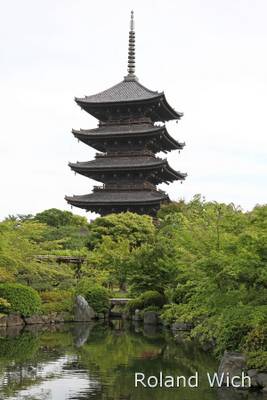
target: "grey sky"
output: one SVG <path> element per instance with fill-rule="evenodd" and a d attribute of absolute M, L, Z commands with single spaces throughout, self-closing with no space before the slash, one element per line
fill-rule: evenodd
<path fill-rule="evenodd" d="M 177 110 L 185 113 L 179 124 L 169 123 L 168 130 L 175 138 L 187 143 L 180 155 L 174 151 L 167 157 L 172 167 L 189 174 L 182 186 L 178 182 L 165 187 L 172 199 L 184 198 L 188 200 L 196 193 L 201 193 L 208 199 L 239 204 L 245 209 L 250 209 L 257 203 L 266 203 L 267 93 L 267 2 L 263 0 L 176 0 L 154 1 L 122 0 L 113 1 L 103 0 L 23 0 L 1 1 L 0 26 L 0 80 L 1 144 L 0 148 L 1 192 L 0 218 L 17 213 L 34 213 L 52 207 L 71 209 L 64 201 L 64 194 L 88 194 L 95 182 L 71 172 L 67 165 L 68 161 L 85 161 L 94 157 L 94 151 L 75 140 L 70 129 L 96 127 L 97 121 L 81 110 L 73 101 L 74 96 L 88 95 L 105 89 L 119 82 L 127 72 L 127 48 L 130 10 L 134 8 L 136 25 L 136 73 L 141 83 L 153 90 L 164 90 L 168 101 Z M 78 209 L 73 209 L 75 213 L 86 214 Z"/>

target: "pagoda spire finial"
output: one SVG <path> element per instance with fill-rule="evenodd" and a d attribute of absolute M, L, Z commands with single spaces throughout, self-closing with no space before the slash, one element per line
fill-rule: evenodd
<path fill-rule="evenodd" d="M 135 34 L 134 27 L 135 29 L 134 22 L 134 11 L 131 11 L 130 29 L 129 34 L 128 56 L 128 76 L 134 77 L 135 73 Z"/>

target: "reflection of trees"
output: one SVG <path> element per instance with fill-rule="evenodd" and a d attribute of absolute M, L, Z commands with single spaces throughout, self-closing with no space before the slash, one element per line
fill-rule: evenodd
<path fill-rule="evenodd" d="M 208 370 L 214 371 L 216 369 L 214 363 L 210 361 L 209 357 L 198 351 L 191 345 L 178 346 L 170 339 L 166 333 L 161 333 L 154 331 L 149 335 L 145 336 L 141 333 L 136 333 L 130 330 L 105 329 L 103 326 L 97 326 L 92 330 L 88 342 L 79 350 L 80 362 L 92 373 L 99 376 L 104 393 L 105 399 L 136 399 L 141 400 L 146 399 L 165 400 L 186 398 L 190 395 L 190 400 L 199 399 L 201 395 L 197 389 L 194 393 L 191 389 L 186 389 L 182 388 L 174 390 L 134 388 L 134 373 L 138 371 L 143 372 L 147 375 L 158 375 L 160 370 L 164 370 L 164 374 L 175 375 L 192 375 L 196 370 L 204 373 Z M 208 400 L 214 399 L 214 392 L 208 389 L 204 382 L 202 390 L 203 397 Z"/>
<path fill-rule="evenodd" d="M 95 400 L 179 400 L 183 399 L 198 400 L 202 398 L 206 400 L 215 400 L 216 392 L 207 387 L 206 375 L 201 381 L 199 389 L 178 388 L 170 389 L 164 389 L 134 388 L 134 372 L 142 372 L 148 375 L 158 375 L 161 370 L 166 375 L 191 375 L 197 371 L 203 376 L 208 371 L 216 371 L 217 364 L 207 354 L 200 351 L 191 343 L 184 343 L 176 344 L 167 332 L 155 330 L 150 332 L 144 331 L 143 325 L 137 330 L 125 329 L 120 322 L 111 327 L 103 324 L 92 325 L 78 324 L 71 327 L 67 325 L 50 331 L 46 328 L 36 328 L 29 332 L 24 332 L 19 336 L 0 339 L 0 367 L 4 375 L 0 396 L 6 399 L 10 396 L 23 393 L 23 389 L 29 389 L 34 386 L 40 393 L 34 396 L 29 394 L 20 398 L 30 400 L 45 400 L 49 399 L 49 393 L 42 389 L 49 380 L 65 378 L 75 379 L 84 378 L 94 385 L 83 390 L 78 384 L 73 394 L 68 397 L 69 400 L 87 400 L 91 398 Z M 58 366 L 58 370 L 46 368 L 50 365 Z M 228 391 L 229 395 L 228 400 L 235 400 Z"/>

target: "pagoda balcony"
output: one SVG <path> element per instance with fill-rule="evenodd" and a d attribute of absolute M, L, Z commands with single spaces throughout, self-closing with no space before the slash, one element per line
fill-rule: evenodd
<path fill-rule="evenodd" d="M 99 121 L 98 126 L 99 127 L 103 127 L 117 125 L 131 125 L 146 124 L 153 125 L 151 118 L 147 117 L 130 117 L 122 120 L 120 119 L 111 119 L 107 121 Z"/>
<path fill-rule="evenodd" d="M 157 189 L 156 186 L 149 182 L 143 182 L 145 183 L 140 183 L 132 184 L 134 183 L 128 184 L 108 184 L 104 185 L 94 186 L 94 192 L 105 190 L 106 191 L 115 191 L 113 190 L 120 191 L 128 191 L 135 190 L 133 191 L 140 190 L 149 190 L 158 191 L 164 193 L 163 191 Z"/>
<path fill-rule="evenodd" d="M 96 153 L 95 156 L 97 158 L 116 157 L 128 157 L 135 156 L 140 157 L 144 156 L 155 157 L 155 153 L 148 149 L 141 149 L 143 150 L 135 151 L 112 151 L 105 153 Z"/>

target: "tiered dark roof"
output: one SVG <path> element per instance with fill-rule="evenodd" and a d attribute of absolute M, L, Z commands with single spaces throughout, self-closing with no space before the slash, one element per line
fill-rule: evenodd
<path fill-rule="evenodd" d="M 183 114 L 174 110 L 168 103 L 163 92 L 151 91 L 139 83 L 135 75 L 135 54 L 134 44 L 135 38 L 133 16 L 132 12 L 129 39 L 128 74 L 122 82 L 102 92 L 82 98 L 75 98 L 76 103 L 87 112 L 99 120 L 99 128 L 87 130 L 73 130 L 74 137 L 101 152 L 93 161 L 70 163 L 69 165 L 73 171 L 103 183 L 103 186 L 95 187 L 93 193 L 81 196 L 65 197 L 69 204 L 105 215 L 112 212 L 130 211 L 154 215 L 162 202 L 169 201 L 168 195 L 156 188 L 157 184 L 164 182 L 168 183 L 177 180 L 185 180 L 186 174 L 173 170 L 165 159 L 158 158 L 154 155 L 160 151 L 167 152 L 173 150 L 182 150 L 185 143 L 180 143 L 170 136 L 164 124 L 158 125 L 154 123 L 180 119 Z"/>
<path fill-rule="evenodd" d="M 100 93 L 82 98 L 75 98 L 76 103 L 83 109 L 102 121 L 106 121 L 110 119 L 110 114 L 114 113 L 120 106 L 120 112 L 125 115 L 129 114 L 129 106 L 131 106 L 132 110 L 138 110 L 138 109 L 146 111 L 146 116 L 149 116 L 153 122 L 160 121 L 168 121 L 174 119 L 180 119 L 183 115 L 183 114 L 174 110 L 168 103 L 163 92 L 152 91 L 140 84 L 135 76 L 127 76 L 125 79 L 116 85 Z"/>
<path fill-rule="evenodd" d="M 139 124 L 99 126 L 99 128 L 88 130 L 72 130 L 75 137 L 86 144 L 102 152 L 107 152 L 114 141 L 119 140 L 121 144 L 130 145 L 129 141 L 139 142 L 140 140 L 145 143 L 146 147 L 155 153 L 161 151 L 165 152 L 173 150 L 182 150 L 186 143 L 180 143 L 170 136 L 165 126 L 159 126 L 147 123 L 139 123 Z"/>

